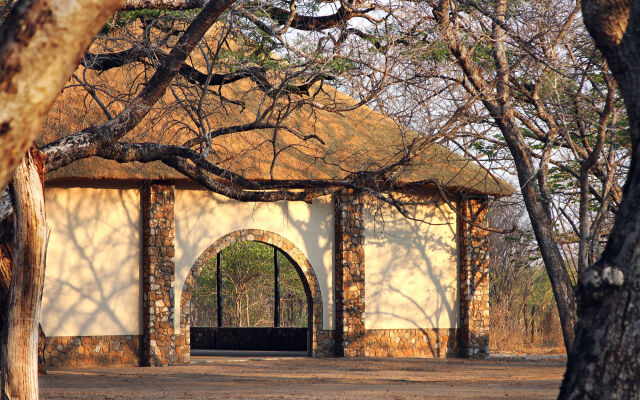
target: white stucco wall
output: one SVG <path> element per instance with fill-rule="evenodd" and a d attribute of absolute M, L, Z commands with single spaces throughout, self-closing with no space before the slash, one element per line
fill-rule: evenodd
<path fill-rule="evenodd" d="M 290 241 L 306 256 L 318 279 L 323 303 L 323 329 L 333 329 L 334 311 L 333 294 L 333 244 L 334 236 L 333 207 L 329 196 L 315 199 L 311 205 L 303 202 L 245 203 L 233 200 L 201 190 L 181 189 L 177 188 L 175 198 L 175 265 L 176 269 L 175 292 L 176 305 L 175 310 L 175 330 L 179 334 L 180 308 L 180 301 L 185 280 L 192 266 L 203 251 L 219 238 L 229 233 L 243 229 L 260 229 L 276 233 Z"/>
<path fill-rule="evenodd" d="M 458 323 L 457 269 L 456 214 L 445 204 L 421 205 L 415 212 L 415 217 L 426 220 L 429 224 L 410 220 L 401 216 L 398 211 L 386 206 L 378 210 L 374 219 L 370 208 L 365 211 L 365 262 L 366 270 L 365 293 L 365 328 L 370 329 L 385 329 L 448 328 L 456 327 Z"/>
<path fill-rule="evenodd" d="M 133 335 L 141 334 L 140 305 L 141 219 L 140 212 L 140 198 L 138 189 L 64 187 L 66 188 L 46 188 L 45 193 L 47 219 L 51 232 L 48 248 L 41 321 L 46 336 Z"/>

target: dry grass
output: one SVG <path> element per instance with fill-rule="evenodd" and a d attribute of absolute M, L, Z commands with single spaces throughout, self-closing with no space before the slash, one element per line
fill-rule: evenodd
<path fill-rule="evenodd" d="M 515 313 L 500 303 L 491 308 L 491 328 L 490 345 L 493 353 L 508 353 L 522 355 L 561 355 L 567 353 L 564 347 L 562 333 L 559 319 L 556 308 L 551 308 L 542 314 L 538 320 L 534 320 L 533 336 L 530 326 L 525 326 L 520 313 Z"/>

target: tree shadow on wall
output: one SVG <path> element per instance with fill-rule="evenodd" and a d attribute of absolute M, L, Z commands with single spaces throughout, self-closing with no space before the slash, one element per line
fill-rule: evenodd
<path fill-rule="evenodd" d="M 372 204 L 365 210 L 366 228 L 366 295 L 367 303 L 365 314 L 368 329 L 396 329 L 413 329 L 422 333 L 433 356 L 440 357 L 442 350 L 441 336 L 449 336 L 457 326 L 459 317 L 456 215 L 442 203 L 433 202 L 433 207 L 419 209 L 413 208 L 412 214 L 417 220 L 407 219 L 386 205 Z M 456 337 L 449 337 L 447 344 L 447 354 L 452 354 Z M 378 261 L 370 260 L 374 256 Z"/>
<path fill-rule="evenodd" d="M 48 336 L 139 334 L 141 330 L 139 314 L 140 278 L 140 238 L 141 224 L 138 193 L 134 190 L 96 190 L 92 188 L 66 188 L 47 192 L 48 220 L 52 230 L 47 257 L 47 265 L 42 310 L 43 325 Z"/>

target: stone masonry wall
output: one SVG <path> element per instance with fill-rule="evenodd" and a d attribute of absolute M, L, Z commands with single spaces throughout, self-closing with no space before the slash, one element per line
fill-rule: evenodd
<path fill-rule="evenodd" d="M 459 225 L 460 271 L 460 355 L 464 357 L 479 358 L 485 358 L 489 356 L 489 276 L 488 231 L 480 227 L 486 226 L 487 197 L 466 197 L 460 201 L 459 206 L 461 212 Z"/>
<path fill-rule="evenodd" d="M 175 349 L 176 359 L 175 364 L 180 365 L 186 365 L 190 363 L 190 353 L 191 349 L 190 344 L 190 333 L 186 334 L 181 331 L 180 333 L 175 335 Z"/>
<path fill-rule="evenodd" d="M 106 366 L 138 366 L 141 362 L 141 336 L 135 335 L 120 335 L 116 336 L 80 336 L 50 337 L 46 338 L 46 344 L 44 350 L 45 366 L 50 367 L 60 367 L 93 366 L 97 365 Z"/>
<path fill-rule="evenodd" d="M 366 331 L 365 344 L 365 356 L 372 357 L 414 357 L 437 358 L 451 357 L 457 355 L 457 333 L 455 328 L 449 329 L 370 329 Z"/>
<path fill-rule="evenodd" d="M 142 188 L 143 234 L 143 328 L 144 335 L 143 352 L 143 364 L 151 366 L 163 366 L 171 364 L 175 361 L 174 322 L 174 293 L 173 289 L 175 267 L 173 259 L 175 254 L 174 245 L 175 230 L 174 209 L 175 187 L 171 182 L 151 182 Z"/>
<path fill-rule="evenodd" d="M 366 353 L 364 341 L 365 335 L 364 312 L 365 308 L 365 272 L 363 199 L 361 194 L 349 189 L 338 192 L 334 195 L 335 223 L 335 294 L 336 312 L 335 351 L 337 356 L 353 357 L 362 356 Z"/>
<path fill-rule="evenodd" d="M 319 330 L 316 334 L 316 350 L 313 356 L 320 358 L 331 357 L 335 356 L 335 330 Z"/>

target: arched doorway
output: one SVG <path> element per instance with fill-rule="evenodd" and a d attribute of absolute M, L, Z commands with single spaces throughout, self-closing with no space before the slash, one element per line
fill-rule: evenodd
<path fill-rule="evenodd" d="M 201 254 L 191 269 L 185 281 L 180 301 L 180 335 L 176 335 L 176 351 L 178 358 L 183 361 L 188 361 L 190 352 L 191 308 L 191 303 L 197 278 L 207 263 L 225 249 L 239 242 L 248 241 L 262 242 L 276 248 L 294 266 L 303 285 L 307 300 L 307 352 L 308 356 L 315 356 L 317 349 L 317 336 L 322 327 L 322 299 L 317 278 L 308 260 L 299 249 L 289 241 L 281 236 L 269 231 L 250 229 L 232 232 L 218 239 Z"/>

